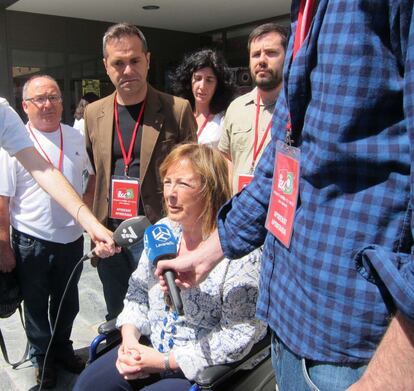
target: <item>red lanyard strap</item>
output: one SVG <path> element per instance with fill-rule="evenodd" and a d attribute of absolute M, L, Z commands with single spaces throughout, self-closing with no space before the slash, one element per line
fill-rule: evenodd
<path fill-rule="evenodd" d="M 257 146 L 259 137 L 259 127 L 260 105 L 260 96 L 259 91 L 257 91 L 256 108 L 255 132 L 255 133 L 253 149 L 253 156 L 251 169 L 253 170 L 255 166 L 255 163 L 264 145 L 264 144 L 269 132 L 272 125 L 272 118 L 269 122 L 261 139 L 259 146 Z"/>
<path fill-rule="evenodd" d="M 197 134 L 197 138 L 199 138 L 203 131 L 209 121 L 209 119 L 210 113 L 208 113 L 203 123 L 199 129 L 198 128 Z"/>
<path fill-rule="evenodd" d="M 124 174 L 127 175 L 128 173 L 129 165 L 131 161 L 132 157 L 132 153 L 134 146 L 138 130 L 139 125 L 141 121 L 144 111 L 146 100 L 146 98 L 144 99 L 134 128 L 132 138 L 129 147 L 127 156 L 119 124 L 118 103 L 115 95 L 114 103 L 114 107 L 115 123 L 118 137 L 123 157 L 124 161 Z"/>
<path fill-rule="evenodd" d="M 63 158 L 63 138 L 61 124 L 59 124 L 60 136 L 60 152 L 59 156 L 58 167 L 57 165 L 58 170 L 62 172 Z M 46 159 L 49 163 L 53 165 L 52 161 L 51 160 L 48 155 L 42 147 L 31 127 L 29 122 L 28 127 L 31 134 L 36 143 Z"/>
<path fill-rule="evenodd" d="M 295 58 L 297 53 L 299 50 L 309 31 L 313 16 L 313 12 L 315 4 L 315 0 L 301 0 L 298 17 L 297 25 L 294 40 L 293 55 L 293 59 Z"/>

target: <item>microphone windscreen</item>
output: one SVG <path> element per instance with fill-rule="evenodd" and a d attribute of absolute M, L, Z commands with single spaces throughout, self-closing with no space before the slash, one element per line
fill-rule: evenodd
<path fill-rule="evenodd" d="M 177 241 L 174 236 L 172 231 L 167 225 L 163 224 L 157 224 L 149 227 L 145 230 L 144 241 L 144 247 L 151 264 L 152 262 L 155 266 L 159 259 L 164 259 L 175 258 L 177 251 Z"/>
<path fill-rule="evenodd" d="M 145 229 L 150 226 L 149 220 L 144 216 L 138 216 L 122 221 L 113 234 L 113 239 L 118 246 L 124 247 L 128 247 L 136 243 L 142 239 L 144 235 Z"/>

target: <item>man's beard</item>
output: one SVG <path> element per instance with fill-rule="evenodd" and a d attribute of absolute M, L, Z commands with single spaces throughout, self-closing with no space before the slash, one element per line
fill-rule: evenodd
<path fill-rule="evenodd" d="M 281 75 L 277 71 L 263 70 L 261 71 L 267 71 L 267 77 L 263 78 L 258 78 L 256 74 L 252 72 L 252 77 L 255 83 L 258 88 L 264 91 L 269 91 L 274 89 L 278 87 L 282 81 Z"/>

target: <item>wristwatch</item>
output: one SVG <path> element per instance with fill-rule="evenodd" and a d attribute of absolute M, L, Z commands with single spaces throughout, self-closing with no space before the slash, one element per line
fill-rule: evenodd
<path fill-rule="evenodd" d="M 166 352 L 165 354 L 164 352 L 164 368 L 166 372 L 167 372 L 171 371 L 170 362 L 170 352 Z"/>

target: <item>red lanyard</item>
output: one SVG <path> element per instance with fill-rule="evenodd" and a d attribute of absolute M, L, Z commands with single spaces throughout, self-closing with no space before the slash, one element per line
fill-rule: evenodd
<path fill-rule="evenodd" d="M 58 168 L 62 173 L 63 155 L 63 138 L 61 125 L 59 123 L 60 137 L 60 151 L 58 164 Z M 52 161 L 51 160 L 48 155 L 42 147 L 35 135 L 30 125 L 30 123 L 28 123 L 28 127 L 31 134 L 33 138 L 39 147 L 47 161 L 51 164 L 53 165 Z"/>
<path fill-rule="evenodd" d="M 297 25 L 294 39 L 293 54 L 293 59 L 295 58 L 297 53 L 299 50 L 309 31 L 310 26 L 313 18 L 313 11 L 315 3 L 315 0 L 301 0 L 298 17 Z"/>
<path fill-rule="evenodd" d="M 124 173 L 127 177 L 129 167 L 132 157 L 132 153 L 134 146 L 138 130 L 139 125 L 141 121 L 144 111 L 146 101 L 146 97 L 143 102 L 134 128 L 132 137 L 128 151 L 128 155 L 126 155 L 126 151 L 124 145 L 121 131 L 119 125 L 118 106 L 116 96 L 115 94 L 114 107 L 115 123 L 118 137 L 123 157 L 124 161 Z"/>
<path fill-rule="evenodd" d="M 209 121 L 209 118 L 210 114 L 208 113 L 203 123 L 199 129 L 198 128 L 197 134 L 197 138 L 199 138 L 204 129 Z"/>
<path fill-rule="evenodd" d="M 255 132 L 255 133 L 253 149 L 253 157 L 251 169 L 253 170 L 255 166 L 255 163 L 259 154 L 263 147 L 268 134 L 272 125 L 272 120 L 270 120 L 266 128 L 263 136 L 258 147 L 257 146 L 258 141 L 259 137 L 259 128 L 260 104 L 260 96 L 259 91 L 257 91 L 256 108 Z"/>

